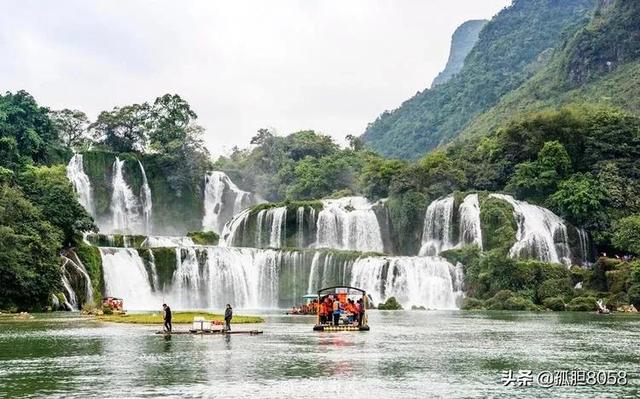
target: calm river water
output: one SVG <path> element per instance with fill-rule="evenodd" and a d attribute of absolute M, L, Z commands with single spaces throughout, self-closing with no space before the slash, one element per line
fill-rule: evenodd
<path fill-rule="evenodd" d="M 0 397 L 109 397 L 114 398 L 147 397 L 327 398 L 338 394 L 345 398 L 512 397 L 614 398 L 639 396 L 640 317 L 624 315 L 601 316 L 573 313 L 443 312 L 439 311 L 387 312 L 371 311 L 369 317 L 372 330 L 367 333 L 316 333 L 311 331 L 313 318 L 268 315 L 260 336 L 175 336 L 167 338 L 153 334 L 159 327 L 101 323 L 68 314 L 41 316 L 29 321 L 18 321 L 5 317 L 0 317 Z M 543 388 L 537 384 L 535 376 L 542 371 L 575 370 L 623 370 L 628 376 L 628 385 L 592 385 Z M 501 380 L 505 370 L 512 370 L 515 379 L 520 370 L 531 370 L 534 379 L 529 387 L 504 386 Z M 235 326 L 238 330 L 252 328 L 248 326 Z"/>

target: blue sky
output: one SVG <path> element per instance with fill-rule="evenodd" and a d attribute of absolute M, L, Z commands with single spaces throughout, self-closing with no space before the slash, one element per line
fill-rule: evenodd
<path fill-rule="evenodd" d="M 452 33 L 463 21 L 490 17 L 509 4 L 509 0 L 265 0 L 193 1 L 138 0 L 70 1 L 0 0 L 0 91 L 28 90 L 41 103 L 54 109 L 71 108 L 82 109 L 93 119 L 99 111 L 134 102 L 150 101 L 167 92 L 178 93 L 190 102 L 206 131 L 205 141 L 213 154 L 227 153 L 234 144 L 245 148 L 257 129 L 270 126 L 282 135 L 302 129 L 314 129 L 333 136 L 340 142 L 347 134 L 360 134 L 383 110 L 395 108 L 403 101 L 426 87 L 446 63 Z"/>

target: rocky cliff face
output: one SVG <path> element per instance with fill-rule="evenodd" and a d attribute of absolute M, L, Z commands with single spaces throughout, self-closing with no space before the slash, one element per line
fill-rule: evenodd
<path fill-rule="evenodd" d="M 448 60 L 444 70 L 433 80 L 432 87 L 446 82 L 461 70 L 464 64 L 464 60 L 478 40 L 479 35 L 482 29 L 488 21 L 486 20 L 470 20 L 465 22 L 456 29 L 452 37 L 450 51 Z"/>

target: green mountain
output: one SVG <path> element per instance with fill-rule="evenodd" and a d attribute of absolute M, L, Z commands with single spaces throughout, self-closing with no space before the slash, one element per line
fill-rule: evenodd
<path fill-rule="evenodd" d="M 478 40 L 480 32 L 488 21 L 486 20 L 469 20 L 460 25 L 455 31 L 452 37 L 450 52 L 448 60 L 444 70 L 439 73 L 432 83 L 432 87 L 448 82 L 453 76 L 460 72 L 464 64 L 464 60 Z"/>
<path fill-rule="evenodd" d="M 585 102 L 611 106 L 624 109 L 635 114 L 640 113 L 640 2 L 620 0 L 613 1 L 607 0 L 600 3 L 592 19 L 560 48 L 556 51 L 548 64 L 522 86 L 502 98 L 497 105 L 474 120 L 466 129 L 465 135 L 482 134 L 513 118 L 514 112 L 529 112 L 576 102 L 581 103 Z"/>
<path fill-rule="evenodd" d="M 448 82 L 420 92 L 393 111 L 386 111 L 368 126 L 363 136 L 367 146 L 387 156 L 402 158 L 416 158 L 456 137 L 472 119 L 496 105 L 502 96 L 518 87 L 544 66 L 555 48 L 565 42 L 576 30 L 587 22 L 595 8 L 595 0 L 515 0 L 512 5 L 502 10 L 480 32 L 478 41 L 466 58 L 462 70 Z"/>

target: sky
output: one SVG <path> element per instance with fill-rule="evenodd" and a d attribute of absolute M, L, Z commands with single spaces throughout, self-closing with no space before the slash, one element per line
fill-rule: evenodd
<path fill-rule="evenodd" d="M 233 146 L 245 147 L 259 128 L 268 127 L 282 135 L 309 128 L 333 136 L 341 144 L 347 134 L 360 135 L 381 112 L 396 108 L 405 100 L 427 87 L 446 63 L 452 34 L 457 26 L 469 19 L 489 19 L 508 4 L 510 0 L 211 0 L 80 0 L 74 1 L 0 0 L 0 92 L 25 89 L 40 103 L 53 109 L 71 108 L 85 111 L 92 120 L 100 111 L 123 105 L 153 100 L 164 93 L 176 93 L 188 101 L 198 116 L 198 123 L 205 128 L 205 141 L 213 155 L 228 154 Z"/>

